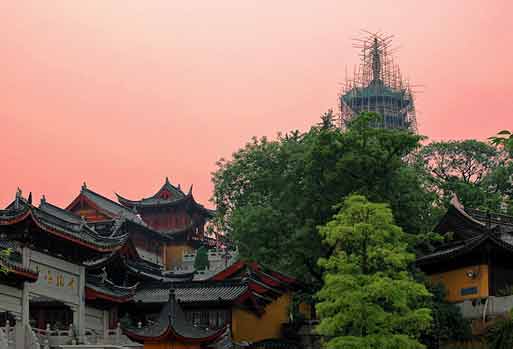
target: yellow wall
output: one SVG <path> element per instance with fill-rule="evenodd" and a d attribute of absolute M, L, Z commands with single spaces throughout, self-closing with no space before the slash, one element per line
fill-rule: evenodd
<path fill-rule="evenodd" d="M 488 297 L 489 286 L 488 279 L 488 265 L 479 265 L 462 268 L 442 273 L 434 274 L 430 275 L 430 278 L 433 283 L 442 283 L 446 288 L 448 293 L 447 296 L 447 300 L 454 302 L 461 301 L 465 299 L 483 298 Z M 477 293 L 463 296 L 461 294 L 461 289 L 466 288 L 470 288 L 475 286 L 477 289 Z M 467 273 L 472 271 L 478 275 L 473 279 L 467 276 Z"/>
<path fill-rule="evenodd" d="M 166 249 L 165 254 L 165 265 L 167 270 L 173 269 L 173 267 L 182 265 L 183 256 L 184 252 L 189 252 L 193 249 L 189 246 L 184 244 L 182 245 L 168 245 L 164 248 Z"/>
<path fill-rule="evenodd" d="M 312 307 L 310 304 L 303 302 L 299 304 L 299 313 L 304 316 L 305 319 L 310 320 L 311 320 L 312 308 Z"/>
<path fill-rule="evenodd" d="M 259 317 L 252 312 L 239 308 L 232 308 L 232 332 L 233 340 L 237 342 L 245 341 L 252 342 L 273 338 L 280 338 L 282 324 L 288 322 L 289 307 L 291 303 L 291 294 L 285 294 L 265 307 L 265 312 Z"/>

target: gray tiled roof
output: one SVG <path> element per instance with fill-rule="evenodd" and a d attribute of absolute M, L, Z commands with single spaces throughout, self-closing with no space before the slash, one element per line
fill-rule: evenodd
<path fill-rule="evenodd" d="M 64 221 L 71 223 L 79 224 L 82 222 L 82 218 L 79 216 L 69 211 L 60 208 L 47 202 L 44 200 L 42 200 L 38 208 L 44 212 L 57 217 Z"/>
<path fill-rule="evenodd" d="M 86 278 L 86 286 L 97 291 L 116 297 L 130 297 L 134 295 L 137 284 L 130 287 L 125 287 L 114 284 L 114 283 L 106 278 L 104 278 L 100 275 L 93 275 L 89 274 Z"/>
<path fill-rule="evenodd" d="M 202 285 L 185 287 L 179 286 L 175 288 L 176 299 L 181 303 L 211 302 L 224 301 L 232 301 L 236 299 L 249 289 L 245 284 L 227 284 L 216 286 L 208 286 L 204 284 Z M 162 288 L 143 288 L 138 291 L 133 299 L 136 301 L 147 303 L 163 303 L 168 301 L 169 297 L 169 287 L 165 288 L 161 287 Z"/>
<path fill-rule="evenodd" d="M 93 228 L 89 226 L 82 219 L 77 220 L 71 215 L 65 213 L 56 206 L 45 204 L 40 208 L 34 206 L 25 200 L 18 200 L 17 204 L 5 210 L 0 210 L 0 221 L 5 221 L 5 224 L 10 224 L 9 222 L 14 219 L 23 219 L 30 215 L 39 226 L 44 229 L 51 232 L 57 231 L 74 239 L 79 240 L 97 246 L 104 248 L 112 248 L 117 247 L 124 243 L 128 237 L 127 233 L 113 237 L 99 235 Z"/>
<path fill-rule="evenodd" d="M 224 333 L 226 329 L 215 330 L 205 329 L 195 326 L 186 320 L 186 318 L 180 304 L 176 303 L 175 299 L 171 299 L 165 303 L 161 310 L 159 318 L 154 324 L 140 328 L 129 326 L 122 326 L 129 336 L 139 336 L 145 338 L 159 337 L 165 334 L 168 329 L 172 329 L 173 332 L 182 337 L 193 339 L 205 340 L 209 339 L 214 340 Z"/>
<path fill-rule="evenodd" d="M 109 213 L 117 217 L 123 217 L 131 220 L 137 222 L 142 222 L 141 218 L 134 212 L 126 207 L 119 204 L 114 201 L 107 198 L 87 188 L 82 188 L 82 193 L 84 196 Z"/>
<path fill-rule="evenodd" d="M 120 203 L 124 205 L 131 206 L 150 206 L 170 203 L 177 202 L 189 195 L 190 193 L 187 195 L 178 187 L 173 186 L 169 181 L 170 180 L 166 177 L 165 183 L 153 196 L 139 200 L 132 200 L 124 198 L 120 195 L 116 194 Z M 163 191 L 171 192 L 171 196 L 167 199 L 162 198 L 160 195 Z"/>

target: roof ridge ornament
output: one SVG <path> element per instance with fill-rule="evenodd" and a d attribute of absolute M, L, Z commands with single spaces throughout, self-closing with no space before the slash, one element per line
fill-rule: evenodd
<path fill-rule="evenodd" d="M 14 208 L 17 209 L 20 207 L 20 202 L 22 199 L 22 191 L 19 186 L 17 188 L 15 196 L 14 204 Z"/>
<path fill-rule="evenodd" d="M 40 206 L 44 205 L 45 203 L 46 205 L 46 198 L 44 194 L 43 193 L 40 199 Z"/>
<path fill-rule="evenodd" d="M 80 216 L 81 218 L 80 228 L 82 229 L 86 224 L 86 221 L 85 216 Z"/>
<path fill-rule="evenodd" d="M 86 182 L 84 181 L 82 185 L 81 190 L 83 191 L 88 189 L 87 186 Z"/>

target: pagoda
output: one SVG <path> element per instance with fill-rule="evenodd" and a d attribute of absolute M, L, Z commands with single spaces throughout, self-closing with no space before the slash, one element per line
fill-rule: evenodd
<path fill-rule="evenodd" d="M 131 226 L 130 231 L 131 238 L 141 257 L 153 263 L 159 264 L 170 270 L 182 270 L 183 256 L 196 250 L 204 241 L 204 227 L 208 219 L 212 217 L 214 212 L 197 203 L 192 195 L 192 185 L 187 194 L 183 192 L 179 186 L 173 186 L 167 177 L 162 187 L 152 196 L 138 200 L 129 200 L 117 194 L 118 203 L 92 190 L 84 183 L 78 196 L 68 205 L 67 210 L 83 218 L 89 223 L 99 226 L 122 222 Z"/>
<path fill-rule="evenodd" d="M 138 200 L 129 200 L 120 195 L 116 194 L 120 204 L 138 213 L 146 224 L 153 229 L 171 235 L 176 236 L 182 234 L 192 233 L 197 235 L 197 237 L 202 237 L 205 223 L 212 215 L 213 211 L 207 209 L 195 201 L 192 192 L 192 185 L 187 194 L 182 191 L 180 185 L 174 187 L 166 176 L 165 182 L 159 190 L 152 196 Z"/>
<path fill-rule="evenodd" d="M 357 41 L 356 47 L 361 49 L 361 62 L 352 77 L 346 77 L 346 82 L 340 97 L 340 103 L 342 122 L 344 128 L 356 117 L 362 113 L 367 112 L 377 113 L 381 116 L 382 121 L 377 122 L 372 126 L 380 128 L 407 130 L 413 132 L 417 131 L 415 108 L 412 90 L 408 82 L 403 79 L 398 65 L 394 63 L 391 51 L 392 37 L 378 33 L 367 33 L 367 36 Z"/>
<path fill-rule="evenodd" d="M 208 209 L 196 202 L 192 193 L 192 185 L 187 193 L 182 192 L 180 185 L 176 186 L 172 185 L 167 177 L 161 188 L 152 196 L 138 200 L 130 200 L 116 193 L 116 195 L 120 204 L 131 211 L 136 213 L 149 228 L 156 231 L 169 238 L 172 239 L 172 243 L 167 244 L 164 253 L 164 265 L 175 268 L 181 266 L 183 261 L 183 255 L 196 249 L 204 238 L 204 229 L 206 222 L 213 216 L 214 211 Z"/>

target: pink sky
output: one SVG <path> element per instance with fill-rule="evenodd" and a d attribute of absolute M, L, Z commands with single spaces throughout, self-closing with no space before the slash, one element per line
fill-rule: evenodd
<path fill-rule="evenodd" d="M 93 189 L 112 198 L 114 190 L 132 199 L 150 195 L 159 188 L 167 175 L 174 184 L 194 185 L 197 199 L 207 205 L 212 189 L 210 175 L 219 157 L 227 157 L 253 136 L 275 136 L 278 131 L 309 128 L 326 109 L 337 107 L 337 97 L 346 67 L 352 68 L 358 58 L 351 41 L 364 29 L 395 34 L 395 44 L 400 47 L 396 60 L 413 83 L 423 85 L 423 92 L 417 96 L 418 119 L 421 132 L 433 139 L 485 138 L 504 128 L 513 128 L 513 41 L 512 6 L 510 1 L 452 0 L 426 1 L 258 0 L 206 0 L 200 1 L 144 0 L 32 1 L 0 1 L 0 143 L 2 167 L 0 171 L 0 205 L 5 206 L 13 197 L 17 187 L 33 192 L 36 201 L 43 192 L 49 201 L 61 205 L 67 205 L 79 191 L 83 180 Z"/>

